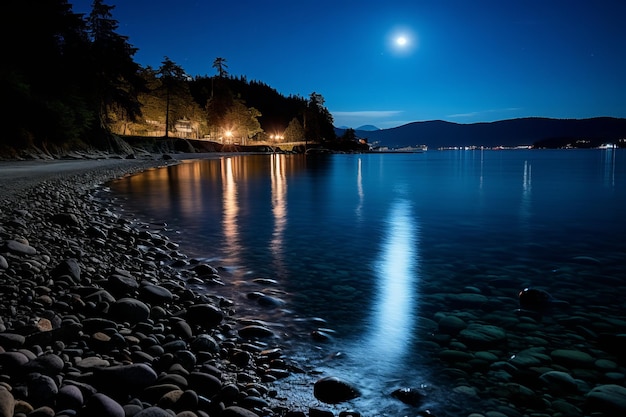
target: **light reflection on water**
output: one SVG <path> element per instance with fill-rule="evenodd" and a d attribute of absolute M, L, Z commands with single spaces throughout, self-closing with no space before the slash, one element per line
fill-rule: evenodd
<path fill-rule="evenodd" d="M 419 296 L 416 283 L 419 279 L 418 270 L 419 231 L 409 201 L 399 200 L 394 203 L 384 223 L 386 228 L 382 244 L 374 265 L 376 280 L 376 294 L 372 308 L 371 327 L 364 343 L 370 355 L 374 355 L 377 361 L 394 364 L 402 364 L 411 342 L 411 336 L 414 330 L 417 304 Z"/>
<path fill-rule="evenodd" d="M 319 158 L 291 155 L 236 156 L 191 162 L 122 179 L 110 185 L 115 195 L 127 197 L 127 208 L 149 219 L 167 223 L 180 232 L 181 249 L 193 256 L 208 258 L 217 266 L 241 267 L 237 280 L 262 276 L 276 279 L 291 297 L 289 307 L 299 318 L 322 317 L 337 331 L 334 347 L 347 353 L 345 369 L 339 361 L 328 364 L 334 373 L 343 372 L 372 391 L 371 398 L 377 398 L 382 383 L 388 393 L 396 379 L 410 385 L 421 383 L 429 369 L 428 358 L 418 349 L 419 321 L 422 317 L 432 320 L 439 307 L 428 299 L 434 293 L 457 293 L 466 286 L 481 287 L 475 276 L 461 273 L 470 267 L 484 276 L 503 271 L 512 279 L 534 280 L 526 271 L 538 271 L 541 285 L 554 285 L 543 279 L 543 273 L 564 259 L 580 255 L 619 259 L 619 252 L 626 253 L 623 237 L 626 229 L 622 208 L 626 206 L 626 153 L 622 151 L 481 151 L 399 155 L 335 155 Z"/>

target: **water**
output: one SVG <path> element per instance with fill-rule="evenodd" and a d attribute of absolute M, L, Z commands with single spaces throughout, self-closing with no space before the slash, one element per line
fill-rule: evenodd
<path fill-rule="evenodd" d="M 480 293 L 498 297 L 493 310 L 511 311 L 517 308 L 516 295 L 525 285 L 537 286 L 575 302 L 579 297 L 607 308 L 624 308 L 618 292 L 612 299 L 605 289 L 594 290 L 594 280 L 584 283 L 585 294 L 562 283 L 580 273 L 572 268 L 571 260 L 581 256 L 594 258 L 604 266 L 603 272 L 626 282 L 626 215 L 626 152 L 619 150 L 549 150 L 477 151 L 430 151 L 418 154 L 381 154 L 310 156 L 298 155 L 235 155 L 206 160 L 195 160 L 111 182 L 112 195 L 124 199 L 124 208 L 154 222 L 167 222 L 185 252 L 232 271 L 233 295 L 248 313 L 263 318 L 270 314 L 240 293 L 249 287 L 238 285 L 259 277 L 276 279 L 287 305 L 283 318 L 296 324 L 288 329 L 292 343 L 311 342 L 309 334 L 320 323 L 308 318 L 324 318 L 325 326 L 335 331 L 333 341 L 310 350 L 297 349 L 323 371 L 356 382 L 365 394 L 355 404 L 381 415 L 412 412 L 397 400 L 379 395 L 403 386 L 422 386 L 435 404 L 453 400 L 447 385 L 436 377 L 443 368 L 431 341 L 437 318 L 452 309 L 441 294 Z M 487 281 L 502 278 L 517 285 L 497 294 L 488 293 Z M 455 314 L 470 314 L 454 305 Z"/>

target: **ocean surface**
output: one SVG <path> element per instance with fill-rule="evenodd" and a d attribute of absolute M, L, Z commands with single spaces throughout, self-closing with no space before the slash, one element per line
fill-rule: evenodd
<path fill-rule="evenodd" d="M 166 223 L 167 233 L 181 245 L 181 251 L 229 271 L 222 290 L 236 301 L 242 314 L 276 324 L 281 344 L 293 348 L 292 355 L 324 376 L 337 375 L 360 387 L 363 396 L 348 404 L 366 415 L 418 415 L 416 409 L 388 396 L 399 387 L 416 387 L 428 394 L 424 408 L 466 415 L 481 408 L 481 395 L 465 398 L 457 387 L 473 385 L 471 377 L 462 385 L 453 366 L 440 360 L 441 350 L 460 346 L 437 336 L 437 321 L 450 313 L 469 322 L 486 322 L 499 314 L 509 317 L 518 307 L 517 293 L 527 287 L 538 287 L 582 310 L 591 303 L 606 309 L 603 314 L 624 318 L 623 292 L 626 288 L 626 150 L 474 150 L 387 154 L 289 155 L 229 155 L 207 160 L 192 160 L 108 183 L 112 197 L 120 201 L 125 211 L 156 225 Z M 450 301 L 455 294 L 478 294 L 489 300 L 478 307 Z M 246 295 L 257 290 L 284 301 L 283 305 L 262 306 Z M 616 278 L 623 286 L 609 289 L 616 299 L 606 296 L 606 280 L 594 280 L 594 274 Z M 315 329 L 330 337 L 327 341 L 312 338 Z M 272 279 L 276 282 L 260 286 L 256 278 Z M 490 350 L 508 356 L 506 349 Z M 481 380 L 480 391 L 491 382 Z"/>

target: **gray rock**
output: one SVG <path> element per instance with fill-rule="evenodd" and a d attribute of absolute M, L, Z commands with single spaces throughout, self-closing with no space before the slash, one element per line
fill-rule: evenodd
<path fill-rule="evenodd" d="M 577 383 L 573 377 L 566 372 L 556 371 L 549 371 L 542 374 L 539 378 L 551 392 L 559 394 L 573 394 L 578 392 L 578 387 Z"/>
<path fill-rule="evenodd" d="M 162 408 L 153 406 L 154 407 L 149 407 L 141 411 L 134 416 L 135 417 L 173 417 L 172 415 Z"/>
<path fill-rule="evenodd" d="M 28 401 L 35 407 L 50 405 L 52 405 L 58 392 L 58 388 L 54 380 L 48 376 L 34 373 L 36 374 L 29 374 L 27 383 L 28 389 Z"/>
<path fill-rule="evenodd" d="M 141 301 L 131 298 L 123 298 L 118 300 L 110 306 L 109 314 L 115 319 L 122 321 L 127 321 L 132 324 L 138 323 L 149 318 L 150 314 L 150 310 L 148 306 Z"/>
<path fill-rule="evenodd" d="M 438 326 L 439 331 L 443 333 L 451 335 L 455 335 L 459 332 L 467 327 L 467 323 L 461 319 L 453 315 L 449 315 L 444 317 L 439 321 Z"/>
<path fill-rule="evenodd" d="M 607 416 L 622 416 L 626 415 L 626 388 L 622 386 L 614 384 L 608 384 L 595 387 L 586 395 L 585 402 L 585 409 L 589 412 L 599 412 L 606 413 Z"/>
<path fill-rule="evenodd" d="M 205 396 L 209 398 L 219 392 L 222 386 L 220 379 L 215 376 L 205 372 L 200 372 L 196 371 L 189 374 L 187 378 L 189 384 L 189 388 L 195 391 L 198 395 Z"/>
<path fill-rule="evenodd" d="M 81 417 L 125 417 L 124 408 L 116 401 L 106 395 L 98 392 L 90 397 L 86 405 L 79 415 Z"/>
<path fill-rule="evenodd" d="M 206 328 L 211 328 L 215 327 L 221 323 L 224 317 L 224 313 L 218 308 L 210 304 L 196 304 L 190 307 L 189 307 L 186 313 L 186 319 L 191 324 L 196 324 Z"/>
<path fill-rule="evenodd" d="M 76 259 L 71 258 L 65 260 L 61 262 L 52 270 L 50 274 L 53 279 L 59 278 L 60 276 L 67 275 L 71 277 L 76 284 L 80 283 L 81 269 Z"/>
<path fill-rule="evenodd" d="M 167 289 L 161 286 L 157 285 L 153 285 L 144 285 L 140 287 L 140 295 L 142 299 L 151 304 L 160 305 L 171 302 L 174 298 L 172 293 Z"/>
<path fill-rule="evenodd" d="M 274 332 L 270 329 L 264 326 L 258 325 L 249 325 L 240 329 L 238 332 L 240 336 L 247 339 L 262 338 L 272 337 L 275 336 Z"/>
<path fill-rule="evenodd" d="M 118 365 L 105 368 L 93 368 L 93 374 L 97 385 L 101 387 L 105 393 L 117 393 L 121 392 L 128 393 L 137 393 L 154 383 L 157 379 L 157 374 L 150 366 L 144 363 L 134 363 L 127 365 Z"/>
<path fill-rule="evenodd" d="M 19 255 L 33 255 L 37 254 L 37 250 L 33 247 L 29 245 L 13 240 L 7 240 L 4 245 L 4 249 L 9 252 Z"/>
<path fill-rule="evenodd" d="M 231 406 L 225 408 L 219 415 L 219 417 L 260 417 L 255 413 L 242 407 L 236 406 Z"/>
<path fill-rule="evenodd" d="M 57 355 L 52 353 L 48 353 L 38 357 L 24 365 L 24 370 L 28 372 L 35 372 L 50 376 L 54 376 L 59 374 L 63 369 L 65 364 L 62 358 Z"/>
<path fill-rule="evenodd" d="M 502 343 L 506 340 L 506 333 L 502 328 L 492 325 L 470 324 L 467 328 L 460 331 L 458 336 L 461 341 L 471 347 L 489 347 L 496 346 Z"/>
<path fill-rule="evenodd" d="M 61 410 L 66 409 L 78 409 L 83 406 L 84 402 L 84 398 L 81 390 L 77 386 L 73 385 L 64 385 L 59 389 L 56 400 L 57 409 Z"/>
<path fill-rule="evenodd" d="M 11 392 L 4 387 L 0 387 L 0 417 L 13 417 L 15 401 L 13 396 Z"/>
<path fill-rule="evenodd" d="M 565 366 L 580 367 L 585 368 L 589 368 L 593 367 L 595 360 L 592 356 L 584 352 L 576 350 L 564 349 L 559 349 L 552 351 L 550 355 L 555 362 Z"/>
<path fill-rule="evenodd" d="M 72 213 L 57 213 L 51 217 L 51 221 L 62 226 L 80 226 L 81 223 L 76 215 Z"/>

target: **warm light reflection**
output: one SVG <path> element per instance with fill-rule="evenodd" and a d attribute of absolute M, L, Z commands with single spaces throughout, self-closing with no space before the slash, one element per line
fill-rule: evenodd
<path fill-rule="evenodd" d="M 271 155 L 271 166 L 270 170 L 271 180 L 271 187 L 272 209 L 274 220 L 274 229 L 272 235 L 272 239 L 270 246 L 276 264 L 277 272 L 281 272 L 284 268 L 284 251 L 284 232 L 287 226 L 287 183 L 285 169 L 285 155 L 277 154 Z"/>
<path fill-rule="evenodd" d="M 383 244 L 377 258 L 376 267 L 378 287 L 372 324 L 372 333 L 368 339 L 368 343 L 382 361 L 397 363 L 407 351 L 414 329 L 414 323 L 415 311 L 418 300 L 417 288 L 419 252 L 419 229 L 412 212 L 410 203 L 405 200 L 399 200 L 394 203 L 385 223 L 386 227 Z"/>
<path fill-rule="evenodd" d="M 239 241 L 239 232 L 237 223 L 239 210 L 237 186 L 233 169 L 233 163 L 232 158 L 224 158 L 222 162 L 223 199 L 223 215 L 222 220 L 225 243 L 225 253 L 227 253 L 232 265 L 238 264 L 238 255 L 241 251 L 241 247 Z"/>

